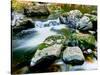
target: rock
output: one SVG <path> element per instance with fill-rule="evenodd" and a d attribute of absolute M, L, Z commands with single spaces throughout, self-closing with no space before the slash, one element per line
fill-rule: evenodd
<path fill-rule="evenodd" d="M 63 55 L 63 60 L 66 64 L 77 65 L 82 65 L 83 64 L 85 59 L 81 50 L 78 46 L 74 46 L 76 47 L 68 47 L 64 50 Z"/>
<path fill-rule="evenodd" d="M 45 43 L 41 43 L 40 45 L 39 43 L 38 49 L 41 50 L 50 46 L 50 45 Z"/>
<path fill-rule="evenodd" d="M 97 15 L 97 11 L 93 10 L 91 13 L 91 14 L 96 15 Z"/>
<path fill-rule="evenodd" d="M 11 14 L 11 21 L 12 19 L 11 23 L 12 21 L 11 25 L 14 26 L 19 25 L 19 22 L 24 19 L 25 16 L 21 13 L 13 12 Z"/>
<path fill-rule="evenodd" d="M 60 20 L 61 25 L 62 24 L 66 24 L 66 17 L 60 16 L 59 18 Z"/>
<path fill-rule="evenodd" d="M 72 11 L 68 12 L 66 17 L 60 17 L 61 23 L 68 25 L 70 28 L 76 28 L 76 25 L 78 21 L 79 21 L 82 16 L 82 13 L 78 10 L 70 10 Z"/>
<path fill-rule="evenodd" d="M 62 49 L 62 44 L 55 44 L 51 46 L 42 49 L 42 50 L 37 50 L 33 58 L 32 58 L 30 65 L 31 67 L 33 67 L 33 69 L 35 69 L 35 70 L 41 70 L 46 68 L 51 65 L 59 56 L 61 52 L 61 49 Z M 42 66 L 42 67 L 41 66 Z M 41 67 L 41 68 L 40 67 Z"/>
<path fill-rule="evenodd" d="M 60 17 L 61 13 L 61 10 L 60 12 L 59 10 L 54 12 L 48 16 L 48 19 L 56 19 Z M 52 12 L 52 11 L 51 10 L 51 12 Z"/>
<path fill-rule="evenodd" d="M 65 46 L 71 46 L 69 47 L 78 46 L 79 45 L 79 41 L 75 39 L 71 39 L 71 37 L 69 40 L 65 41 Z"/>
<path fill-rule="evenodd" d="M 27 8 L 24 9 L 24 14 L 29 17 L 40 16 L 48 16 L 50 13 L 46 5 L 38 5 L 34 6 Z"/>
<path fill-rule="evenodd" d="M 14 36 L 13 35 L 13 39 L 28 39 L 34 36 L 33 35 L 35 36 L 36 35 L 37 35 L 38 32 L 34 29 L 33 28 L 31 29 L 23 30 L 18 33 Z"/>
<path fill-rule="evenodd" d="M 82 50 L 86 49 L 90 49 L 88 48 L 93 49 L 95 48 L 95 44 L 96 40 L 94 36 L 90 34 L 79 33 L 75 33 L 71 36 L 74 38 L 79 41 L 79 46 Z"/>
<path fill-rule="evenodd" d="M 48 25 L 51 26 L 55 26 L 59 25 L 59 22 L 55 21 L 51 21 L 51 23 L 50 21 Z"/>
<path fill-rule="evenodd" d="M 53 31 L 57 32 L 61 30 L 62 29 L 66 29 L 67 28 L 65 24 L 61 24 L 58 26 L 54 26 L 50 29 Z"/>
<path fill-rule="evenodd" d="M 98 55 L 97 51 L 93 51 L 93 55 L 96 59 L 97 60 L 98 59 Z"/>
<path fill-rule="evenodd" d="M 97 16 L 96 15 L 88 14 L 87 13 L 83 15 L 89 17 L 91 21 L 97 21 Z"/>
<path fill-rule="evenodd" d="M 87 49 L 83 51 L 83 54 L 86 55 L 92 55 L 93 53 L 94 52 L 90 49 Z"/>
<path fill-rule="evenodd" d="M 90 34 L 95 35 L 97 33 L 94 31 L 90 31 L 92 30 L 88 31 Z"/>
<path fill-rule="evenodd" d="M 97 31 L 97 16 L 95 15 L 87 14 L 83 14 L 88 17 L 89 17 L 91 22 L 92 22 L 93 26 L 92 29 L 93 31 Z"/>
<path fill-rule="evenodd" d="M 90 17 L 84 16 L 79 20 L 81 21 L 77 22 L 77 29 L 79 29 L 81 31 L 86 31 L 92 29 L 93 25 L 89 18 Z"/>
<path fill-rule="evenodd" d="M 61 23 L 60 22 L 59 18 L 56 19 L 48 20 L 45 22 L 44 21 L 44 26 L 45 24 L 48 25 L 49 27 L 52 26 L 57 26 Z"/>
<path fill-rule="evenodd" d="M 56 44 L 63 44 L 65 40 L 66 39 L 64 35 L 54 35 L 47 37 L 44 41 L 44 43 L 51 45 Z"/>
<path fill-rule="evenodd" d="M 12 28 L 13 32 L 16 33 L 21 32 L 19 31 L 25 30 L 30 28 L 34 28 L 35 27 L 34 24 L 31 19 L 24 19 L 19 22 L 13 27 Z"/>
<path fill-rule="evenodd" d="M 29 70 L 31 71 L 29 72 L 36 73 L 45 72 L 47 69 L 48 68 L 52 65 L 51 64 L 55 63 L 54 62 L 57 58 L 57 57 L 53 55 L 49 55 L 49 56 L 42 57 L 39 61 L 38 59 L 36 63 L 34 66 L 30 66 Z"/>

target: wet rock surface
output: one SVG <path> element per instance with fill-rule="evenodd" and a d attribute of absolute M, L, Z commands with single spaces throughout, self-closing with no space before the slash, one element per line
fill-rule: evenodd
<path fill-rule="evenodd" d="M 77 29 L 82 30 L 80 31 L 84 31 L 92 29 L 93 26 L 91 21 L 90 21 L 89 17 L 85 16 L 83 16 L 77 24 Z"/>
<path fill-rule="evenodd" d="M 62 45 L 55 44 L 55 45 L 50 46 L 46 48 L 44 48 L 41 50 L 37 50 L 33 58 L 32 58 L 30 66 L 31 68 L 30 67 L 31 71 L 35 72 L 33 71 L 40 71 L 38 70 L 42 71 L 49 67 L 49 66 L 55 62 L 55 60 L 57 60 L 61 52 Z"/>
<path fill-rule="evenodd" d="M 50 65 L 54 63 L 54 61 L 58 58 L 54 55 L 47 55 L 49 56 L 45 56 L 41 58 L 41 59 L 36 61 L 34 65 L 31 65 L 29 69 L 30 69 L 30 73 L 34 73 L 32 72 L 36 73 L 41 72 L 46 72 L 47 68 L 51 66 Z M 32 60 L 32 62 L 33 62 L 33 61 Z"/>
<path fill-rule="evenodd" d="M 63 55 L 63 60 L 66 64 L 77 65 L 82 65 L 84 63 L 85 59 L 81 50 L 79 47 L 68 47 L 64 50 Z"/>
<path fill-rule="evenodd" d="M 80 19 L 82 17 L 82 13 L 78 10 L 73 10 L 67 13 L 66 12 L 66 16 L 65 14 L 63 19 L 62 15 L 60 18 L 61 22 L 62 23 L 67 25 L 71 28 L 76 28 L 77 23 Z"/>
<path fill-rule="evenodd" d="M 47 56 L 52 55 L 56 57 L 60 57 L 59 56 L 61 52 L 62 45 L 55 44 L 55 45 L 50 46 L 46 48 L 44 48 L 41 50 L 37 50 L 33 58 L 32 57 L 31 66 L 33 66 L 38 60 L 42 60 L 42 57 L 46 57 Z"/>
<path fill-rule="evenodd" d="M 14 26 L 12 28 L 14 34 L 15 32 L 15 34 L 23 30 L 25 30 L 30 28 L 34 28 L 35 27 L 34 24 L 31 19 L 24 19 L 20 21 L 18 21 L 18 23 Z"/>

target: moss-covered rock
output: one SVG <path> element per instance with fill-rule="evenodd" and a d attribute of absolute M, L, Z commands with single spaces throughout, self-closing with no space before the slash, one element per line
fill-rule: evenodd
<path fill-rule="evenodd" d="M 43 49 L 44 50 L 40 50 L 38 49 L 32 59 L 30 65 L 31 67 L 32 68 L 30 69 L 34 71 L 35 69 L 35 71 L 40 70 L 40 71 L 47 68 L 52 64 L 56 61 L 54 60 L 58 60 L 57 59 L 60 55 L 62 47 L 62 44 L 55 44 L 53 45 L 48 47 Z M 43 68 L 40 68 L 41 67 Z"/>
<path fill-rule="evenodd" d="M 44 41 L 44 43 L 51 45 L 56 44 L 63 44 L 66 38 L 64 35 L 54 35 L 47 37 Z"/>
<path fill-rule="evenodd" d="M 85 48 L 86 49 L 91 48 L 89 49 L 94 49 L 95 48 L 95 44 L 96 40 L 94 36 L 90 34 L 77 33 L 75 33 L 71 36 L 74 38 L 79 41 L 79 46 L 83 48 L 84 49 Z"/>
<path fill-rule="evenodd" d="M 38 48 L 39 50 L 43 50 L 43 48 L 48 48 L 46 47 L 51 46 L 45 43 L 40 43 L 42 44 L 39 44 Z"/>

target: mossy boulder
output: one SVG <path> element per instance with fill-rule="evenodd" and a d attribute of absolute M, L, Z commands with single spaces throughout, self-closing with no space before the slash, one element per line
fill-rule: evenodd
<path fill-rule="evenodd" d="M 30 64 L 31 70 L 34 70 L 32 71 L 36 70 L 35 71 L 40 70 L 40 71 L 47 68 L 52 64 L 56 61 L 54 60 L 57 60 L 59 57 L 61 52 L 62 46 L 62 44 L 54 44 L 54 45 L 44 48 L 41 50 L 38 49 L 32 59 Z M 45 67 L 44 68 L 44 66 L 45 66 Z M 40 68 L 41 67 L 43 68 Z"/>
<path fill-rule="evenodd" d="M 48 48 L 46 47 L 51 46 L 45 43 L 40 43 L 42 44 L 39 44 L 38 48 L 39 50 L 43 50 L 43 48 Z"/>
<path fill-rule="evenodd" d="M 87 48 L 94 49 L 95 48 L 95 44 L 96 40 L 94 36 L 90 34 L 79 33 L 75 33 L 71 36 L 74 38 L 79 41 L 79 46 L 83 49 L 89 49 Z"/>
<path fill-rule="evenodd" d="M 44 43 L 51 45 L 56 44 L 63 44 L 66 38 L 64 35 L 54 35 L 47 37 L 44 41 Z"/>

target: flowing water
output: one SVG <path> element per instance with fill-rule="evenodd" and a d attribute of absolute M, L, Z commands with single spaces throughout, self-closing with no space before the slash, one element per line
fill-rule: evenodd
<path fill-rule="evenodd" d="M 13 56 L 13 60 L 15 64 L 20 63 L 24 61 L 26 61 L 30 59 L 31 59 L 32 55 L 33 52 L 33 56 L 35 51 L 36 51 L 37 46 L 41 43 L 49 36 L 57 34 L 59 34 L 55 31 L 66 27 L 65 25 L 61 25 L 59 19 L 58 17 L 58 19 L 45 21 L 45 22 L 40 21 L 36 21 L 35 24 L 35 28 L 32 28 L 25 30 L 22 31 L 15 36 L 14 35 L 15 39 L 12 39 L 12 48 Z M 95 66 L 92 66 L 92 68 L 91 67 L 91 63 L 90 65 L 86 62 L 81 66 L 75 66 L 71 68 L 71 70 L 82 69 L 88 68 L 86 69 L 92 69 L 93 68 L 94 69 L 97 67 L 94 62 L 94 64 L 93 65 Z M 62 68 L 65 72 L 66 70 L 65 71 L 66 67 L 65 69 L 64 64 L 59 62 L 61 66 L 62 65 L 63 65 Z M 30 55 L 31 53 L 31 57 Z"/>

